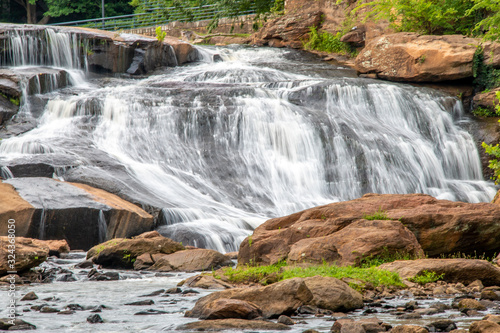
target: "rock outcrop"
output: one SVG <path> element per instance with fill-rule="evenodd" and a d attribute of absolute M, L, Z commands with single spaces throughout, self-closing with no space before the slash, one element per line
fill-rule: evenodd
<path fill-rule="evenodd" d="M 401 277 L 406 279 L 412 277 L 423 274 L 423 271 L 434 272 L 438 275 L 444 274 L 442 280 L 451 283 L 462 283 L 466 285 L 471 283 L 476 280 L 480 280 L 486 286 L 500 285 L 500 269 L 485 260 L 465 259 L 421 259 L 417 260 L 400 260 L 384 264 L 378 268 L 398 273 Z"/>
<path fill-rule="evenodd" d="M 0 236 L 0 276 L 6 275 L 8 271 L 17 271 L 17 273 L 21 273 L 25 272 L 31 268 L 37 266 L 46 260 L 49 254 L 49 248 L 44 241 L 29 238 L 19 237 L 15 237 L 15 259 L 13 259 L 15 262 L 14 266 L 10 266 L 11 262 L 7 260 L 14 258 L 7 256 L 13 252 L 9 252 L 9 245 L 12 245 L 7 236 Z"/>
<path fill-rule="evenodd" d="M 460 35 L 446 35 L 442 36 L 420 35 L 416 33 L 402 33 L 384 35 L 370 41 L 356 58 L 355 64 L 356 70 L 364 74 L 375 74 L 380 78 L 393 81 L 418 82 L 438 82 L 473 78 L 473 62 L 474 54 L 481 41 L 474 38 L 470 38 Z M 500 64 L 490 63 L 496 59 L 490 57 L 484 60 L 496 67 Z M 500 44 L 491 44 L 491 49 L 500 49 Z"/>
<path fill-rule="evenodd" d="M 473 99 L 473 103 L 474 107 L 478 107 L 485 108 L 491 110 L 495 110 L 495 109 L 500 103 L 500 102 L 497 97 L 497 93 L 500 93 L 500 88 L 495 88 L 490 91 L 476 94 Z"/>
<path fill-rule="evenodd" d="M 425 194 L 389 195 L 366 194 L 361 198 L 349 201 L 334 203 L 313 208 L 287 216 L 268 220 L 257 228 L 252 235 L 241 243 L 237 264 L 242 265 L 252 262 L 259 264 L 271 264 L 286 259 L 297 261 L 317 263 L 322 260 L 344 264 L 353 264 L 363 257 L 398 252 L 404 252 L 416 257 L 420 256 L 422 248 L 430 256 L 460 252 L 465 253 L 493 253 L 499 250 L 496 240 L 500 238 L 500 206 L 488 203 L 480 203 L 476 204 L 438 200 Z M 370 221 L 363 218 L 380 211 L 383 220 Z M 421 247 L 412 240 L 412 232 Z"/>
<path fill-rule="evenodd" d="M 103 240 L 118 237 L 131 237 L 153 228 L 153 217 L 140 208 L 110 193 L 81 184 L 62 182 L 48 178 L 13 178 L 0 183 L 0 233 L 7 234 L 7 219 L 14 219 L 16 223 L 16 236 L 23 237 L 66 240 L 72 249 L 81 249 L 86 250 Z"/>
<path fill-rule="evenodd" d="M 233 266 L 233 261 L 217 251 L 209 249 L 192 249 L 190 250 L 185 250 L 162 256 L 157 256 L 154 258 L 154 264 L 147 270 L 162 271 L 164 272 L 169 271 L 203 271 L 215 269 L 218 269 L 224 266 Z"/>

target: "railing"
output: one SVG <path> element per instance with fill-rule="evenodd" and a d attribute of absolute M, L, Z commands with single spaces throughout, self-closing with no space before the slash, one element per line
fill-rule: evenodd
<path fill-rule="evenodd" d="M 143 27 L 148 27 L 160 25 L 164 25 L 170 22 L 177 21 L 196 21 L 212 19 L 220 12 L 215 5 L 208 5 L 197 7 L 193 7 L 182 9 L 175 7 L 161 7 L 161 2 L 150 2 L 145 13 L 133 14 L 94 19 L 65 22 L 52 24 L 56 26 L 76 26 L 109 30 L 133 29 Z M 226 16 L 238 16 L 255 14 L 257 9 L 253 6 L 249 9 L 244 11 L 240 11 L 236 13 L 230 13 Z"/>

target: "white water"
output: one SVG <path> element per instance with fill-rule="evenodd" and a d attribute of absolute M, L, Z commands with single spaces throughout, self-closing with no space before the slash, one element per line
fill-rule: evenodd
<path fill-rule="evenodd" d="M 457 125 L 463 119 L 463 111 L 457 99 L 442 96 L 429 90 L 371 80 L 324 76 L 321 71 L 299 72 L 300 63 L 287 58 L 289 50 L 251 49 L 219 50 L 225 61 L 170 68 L 165 73 L 142 80 L 113 79 L 96 81 L 73 92 L 53 93 L 36 128 L 22 135 L 3 140 L 0 145 L 0 158 L 7 160 L 48 156 L 69 158 L 82 175 L 96 175 L 126 187 L 127 195 L 143 203 L 162 208 L 160 233 L 186 244 L 226 251 L 236 250 L 244 237 L 267 218 L 280 216 L 333 201 L 354 199 L 368 192 L 387 193 L 428 193 L 440 199 L 459 200 L 472 202 L 489 201 L 496 192 L 493 184 L 483 180 L 478 152 L 471 136 Z M 74 53 L 62 54 L 55 63 L 63 65 L 63 59 L 74 58 Z M 125 169 L 125 177 L 112 167 L 106 167 L 107 162 Z M 66 66 L 81 66 L 72 62 Z M 66 179 L 64 172 L 57 177 Z"/>

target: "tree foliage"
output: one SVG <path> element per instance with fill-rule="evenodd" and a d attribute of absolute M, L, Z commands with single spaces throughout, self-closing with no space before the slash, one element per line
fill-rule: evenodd
<path fill-rule="evenodd" d="M 483 20 L 486 14 L 485 9 L 471 0 L 375 0 L 357 6 L 354 10 L 355 13 L 364 8 L 369 8 L 367 18 L 382 19 L 387 19 L 395 30 L 400 31 L 405 31 L 416 32 L 424 34 L 460 34 L 469 35 L 473 28 Z M 477 2 L 484 1 L 500 1 L 498 0 L 477 0 Z"/>

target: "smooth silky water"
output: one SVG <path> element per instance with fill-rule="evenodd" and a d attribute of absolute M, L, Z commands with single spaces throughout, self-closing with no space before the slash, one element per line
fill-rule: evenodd
<path fill-rule="evenodd" d="M 215 249 L 223 252 L 236 251 L 243 239 L 265 220 L 326 203 L 357 198 L 366 193 L 427 193 L 440 199 L 482 202 L 490 201 L 496 192 L 494 184 L 483 180 L 478 151 L 472 138 L 461 126 L 468 121 L 458 100 L 432 90 L 373 80 L 356 78 L 351 71 L 317 61 L 297 51 L 246 47 L 199 48 L 200 62 L 159 71 L 146 78 L 96 76 L 88 74 L 85 61 L 77 60 L 73 50 L 66 50 L 75 36 L 51 36 L 59 49 L 46 52 L 57 56 L 30 59 L 24 52 L 23 39 L 16 42 L 18 62 L 11 62 L 10 67 L 43 65 L 63 68 L 72 74 L 71 86 L 24 99 L 16 123 L 31 122 L 35 127 L 20 135 L 5 136 L 0 143 L 0 163 L 12 165 L 19 161 L 44 162 L 56 167 L 55 177 L 62 180 L 91 183 L 144 206 L 160 208 L 159 232 L 184 244 Z M 83 277 L 74 282 L 58 282 L 19 287 L 20 294 L 33 290 L 42 298 L 56 296 L 59 309 L 70 302 L 85 305 L 102 303 L 111 307 L 102 312 L 106 324 L 86 324 L 87 311 L 67 316 L 26 311 L 21 318 L 39 326 L 41 331 L 170 331 L 178 324 L 190 321 L 182 316 L 198 296 L 181 297 L 176 304 L 167 304 L 154 297 L 156 309 L 168 311 L 168 315 L 134 316 L 136 310 L 122 305 L 156 289 L 173 287 L 185 274 L 156 278 L 154 274 L 122 273 L 128 279 L 111 282 L 91 282 L 73 268 L 74 275 Z M 308 318 L 309 325 L 295 326 L 293 333 L 310 328 L 328 331 L 332 323 L 320 318 Z M 46 264 L 71 267 L 72 262 Z M 224 61 L 210 61 L 216 52 Z M 2 297 L 0 306 L 4 310 L 7 299 Z M 2 167 L 2 175 L 9 176 L 8 168 Z M 20 304 L 19 312 L 28 307 Z"/>

